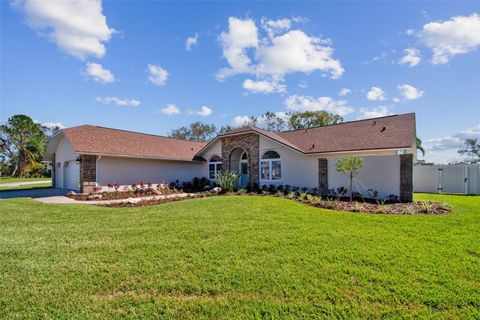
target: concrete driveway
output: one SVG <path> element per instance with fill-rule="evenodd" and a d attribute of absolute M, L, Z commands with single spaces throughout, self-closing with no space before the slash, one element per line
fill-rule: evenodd
<path fill-rule="evenodd" d="M 29 197 L 34 199 L 39 198 L 53 197 L 64 196 L 69 190 L 62 189 L 46 188 L 40 189 L 32 189 L 18 190 L 4 191 L 0 191 L 0 199 L 6 199 L 22 197 Z"/>

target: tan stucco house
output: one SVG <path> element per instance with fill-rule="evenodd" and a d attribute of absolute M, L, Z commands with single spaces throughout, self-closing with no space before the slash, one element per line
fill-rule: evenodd
<path fill-rule="evenodd" d="M 250 125 L 219 135 L 208 143 L 187 141 L 147 134 L 88 125 L 63 129 L 50 139 L 44 160 L 52 162 L 54 187 L 90 193 L 94 187 L 117 183 L 124 185 L 143 182 L 153 183 L 179 181 L 190 181 L 195 177 L 207 177 L 214 180 L 217 173 L 223 170 L 234 170 L 241 174 L 241 185 L 253 184 L 264 185 L 286 185 L 319 189 L 324 194 L 331 188 L 347 187 L 347 178 L 337 172 L 335 164 L 337 159 L 352 155 L 364 157 L 365 163 L 358 177 L 357 189 L 361 192 L 367 189 L 377 190 L 380 196 L 397 195 L 403 201 L 411 201 L 413 162 L 416 152 L 415 114 L 411 113 L 349 122 L 327 126 L 280 132 L 270 132 Z"/>

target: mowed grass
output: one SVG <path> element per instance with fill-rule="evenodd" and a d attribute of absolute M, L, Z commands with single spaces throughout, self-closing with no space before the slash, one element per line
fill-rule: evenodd
<path fill-rule="evenodd" d="M 0 184 L 0 191 L 6 191 L 21 190 L 34 189 L 43 188 L 41 189 L 47 188 L 51 188 L 52 186 L 51 182 L 46 182 L 48 183 L 30 184 L 13 187 L 9 187 L 1 186 Z"/>
<path fill-rule="evenodd" d="M 51 178 L 20 178 L 4 177 L 0 177 L 0 184 L 11 183 L 32 182 L 30 181 L 47 181 Z"/>
<path fill-rule="evenodd" d="M 105 208 L 83 205 L 46 205 L 23 199 L 0 201 L 0 318 L 14 318 L 113 319 L 126 317 L 132 319 L 159 318 L 191 319 L 310 318 L 449 318 L 469 319 L 480 318 L 480 197 L 417 195 L 417 199 L 449 202 L 455 208 L 451 214 L 442 216 L 404 216 L 357 214 L 317 209 L 288 200 L 270 197 L 217 197 L 188 200 L 156 206 L 131 208 Z"/>

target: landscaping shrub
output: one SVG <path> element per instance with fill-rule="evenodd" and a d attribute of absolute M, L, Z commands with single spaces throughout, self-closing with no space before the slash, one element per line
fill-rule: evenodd
<path fill-rule="evenodd" d="M 240 176 L 237 172 L 229 171 L 225 171 L 225 172 L 217 174 L 215 179 L 219 182 L 220 188 L 221 188 L 223 192 L 233 192 L 234 189 L 240 177 Z"/>

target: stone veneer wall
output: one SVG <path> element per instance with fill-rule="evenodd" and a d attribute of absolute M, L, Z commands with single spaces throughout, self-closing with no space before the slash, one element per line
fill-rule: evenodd
<path fill-rule="evenodd" d="M 328 159 L 322 158 L 323 159 L 318 159 L 319 165 L 319 190 L 320 194 L 325 195 L 327 195 L 328 191 Z"/>
<path fill-rule="evenodd" d="M 248 133 L 250 134 L 245 134 L 225 137 L 221 138 L 222 148 L 222 162 L 223 170 L 228 170 L 230 167 L 230 155 L 236 148 L 240 148 L 246 152 L 248 156 L 248 162 L 249 184 L 252 185 L 255 183 L 259 184 L 259 138 L 258 134 Z"/>
<path fill-rule="evenodd" d="M 80 172 L 80 193 L 89 193 L 93 192 L 96 185 L 96 156 L 88 155 L 81 155 Z"/>
<path fill-rule="evenodd" d="M 400 156 L 400 202 L 412 202 L 413 198 L 413 154 L 404 154 Z"/>
<path fill-rule="evenodd" d="M 56 167 L 55 153 L 54 152 L 53 157 L 51 164 L 51 174 L 52 188 L 56 188 L 56 183 L 55 179 Z"/>

